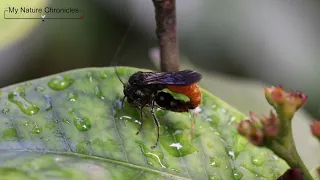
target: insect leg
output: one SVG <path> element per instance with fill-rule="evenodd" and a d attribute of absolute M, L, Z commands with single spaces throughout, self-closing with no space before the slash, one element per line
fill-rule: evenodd
<path fill-rule="evenodd" d="M 160 128 L 160 124 L 154 113 L 154 108 L 155 102 L 156 101 L 152 100 L 151 107 L 151 113 L 153 117 L 155 123 L 157 127 L 157 138 L 156 142 L 154 146 L 151 146 L 151 149 L 154 149 L 158 144 L 159 140 Z"/>
<path fill-rule="evenodd" d="M 138 135 L 142 129 L 143 123 L 143 113 L 146 113 L 143 111 L 143 107 L 141 107 L 140 110 L 140 125 L 137 133 L 135 134 Z"/>

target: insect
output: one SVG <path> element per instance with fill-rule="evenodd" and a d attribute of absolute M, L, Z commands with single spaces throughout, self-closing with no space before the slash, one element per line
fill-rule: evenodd
<path fill-rule="evenodd" d="M 122 107 L 126 97 L 128 103 L 133 106 L 140 110 L 140 118 L 141 122 L 137 135 L 141 131 L 143 122 L 143 108 L 146 106 L 150 106 L 150 110 L 153 117 L 154 122 L 157 127 L 157 139 L 155 145 L 151 147 L 152 149 L 156 147 L 159 141 L 160 128 L 160 124 L 154 113 L 154 109 L 156 105 L 163 109 L 164 109 L 176 112 L 186 112 L 190 109 L 194 109 L 201 104 L 201 93 L 199 88 L 196 82 L 200 81 L 201 77 L 202 77 L 200 73 L 190 70 L 186 70 L 175 72 L 143 72 L 139 71 L 131 75 L 127 83 L 123 82 L 118 74 L 116 69 L 117 76 L 123 85 L 123 90 L 124 96 L 122 100 Z M 173 92 L 183 94 L 189 98 L 189 101 L 185 102 L 185 101 L 175 99 L 170 93 L 165 92 L 161 91 L 166 88 Z"/>

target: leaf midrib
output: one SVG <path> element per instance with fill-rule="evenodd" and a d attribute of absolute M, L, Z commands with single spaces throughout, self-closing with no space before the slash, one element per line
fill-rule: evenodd
<path fill-rule="evenodd" d="M 190 180 L 192 180 L 191 179 L 184 177 L 157 170 L 129 163 L 118 160 L 108 158 L 104 158 L 97 156 L 93 156 L 82 154 L 77 153 L 73 152 L 62 152 L 46 150 L 47 151 L 34 150 L 16 149 L 13 149 L 9 150 L 0 150 L 0 152 L 13 152 L 11 151 L 20 152 L 41 153 L 52 154 L 59 155 L 63 155 L 77 157 L 88 159 L 97 160 L 114 164 L 125 166 L 131 168 L 133 168 L 145 171 L 152 173 L 166 175 L 164 176 L 169 176 L 181 179 Z"/>

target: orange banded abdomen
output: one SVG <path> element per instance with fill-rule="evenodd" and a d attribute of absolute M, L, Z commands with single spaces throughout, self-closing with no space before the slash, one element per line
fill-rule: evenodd
<path fill-rule="evenodd" d="M 189 98 L 190 100 L 190 104 L 192 105 L 193 109 L 197 107 L 201 104 L 202 96 L 199 86 L 195 83 L 192 84 L 184 86 L 179 86 L 171 85 L 166 87 L 171 91 L 176 93 L 183 94 Z"/>

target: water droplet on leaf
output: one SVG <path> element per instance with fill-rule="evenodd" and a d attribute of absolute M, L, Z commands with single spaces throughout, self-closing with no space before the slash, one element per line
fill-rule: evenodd
<path fill-rule="evenodd" d="M 87 131 L 91 129 L 91 123 L 89 119 L 87 118 L 83 118 L 76 117 L 72 118 L 74 119 L 74 124 L 79 131 Z"/>
<path fill-rule="evenodd" d="M 147 161 L 148 165 L 153 166 L 155 165 L 150 161 Z"/>
<path fill-rule="evenodd" d="M 221 179 L 217 176 L 211 175 L 209 175 L 208 179 L 211 180 L 219 180 Z"/>
<path fill-rule="evenodd" d="M 101 99 L 105 99 L 105 98 L 102 92 L 98 86 L 96 86 L 94 92 L 94 93 L 97 97 Z"/>
<path fill-rule="evenodd" d="M 181 149 L 183 146 L 179 143 L 172 143 L 172 144 L 168 146 L 177 148 L 177 150 Z"/>
<path fill-rule="evenodd" d="M 53 130 L 57 128 L 57 126 L 55 122 L 54 121 L 50 121 L 46 123 L 45 128 L 47 128 L 51 130 Z"/>
<path fill-rule="evenodd" d="M 73 108 L 69 108 L 68 111 L 69 114 L 74 114 L 75 110 Z"/>
<path fill-rule="evenodd" d="M 33 126 L 32 133 L 35 134 L 40 134 L 42 132 L 42 128 L 40 127 L 36 124 Z"/>
<path fill-rule="evenodd" d="M 210 165 L 213 167 L 220 167 L 221 162 L 218 158 L 212 157 L 210 157 Z"/>
<path fill-rule="evenodd" d="M 43 87 L 39 86 L 34 89 L 39 92 L 42 92 L 46 89 Z"/>
<path fill-rule="evenodd" d="M 243 175 L 244 174 L 240 171 L 236 169 L 234 169 L 233 172 L 233 179 L 238 180 L 242 179 Z"/>
<path fill-rule="evenodd" d="M 100 77 L 103 79 L 107 78 L 108 76 L 108 72 L 107 71 L 103 71 L 100 73 Z"/>
<path fill-rule="evenodd" d="M 75 148 L 75 151 L 78 153 L 84 154 L 88 154 L 89 153 L 88 146 L 85 142 L 81 142 L 77 143 L 77 144 Z"/>
<path fill-rule="evenodd" d="M 70 121 L 67 119 L 63 119 L 63 122 L 67 124 L 70 124 Z"/>
<path fill-rule="evenodd" d="M 6 108 L 4 108 L 3 110 L 2 108 L 2 113 L 6 114 L 10 112 L 10 109 Z"/>
<path fill-rule="evenodd" d="M 179 172 L 179 170 L 175 168 L 171 168 L 171 170 L 175 172 Z"/>
<path fill-rule="evenodd" d="M 262 157 L 258 156 L 252 156 L 251 159 L 252 163 L 257 166 L 261 166 L 263 163 Z"/>
<path fill-rule="evenodd" d="M 235 159 L 235 155 L 234 151 L 228 151 L 228 155 L 232 158 L 233 161 Z"/>
<path fill-rule="evenodd" d="M 175 157 L 182 157 L 195 152 L 199 152 L 199 150 L 195 148 L 192 143 L 190 131 L 183 131 L 185 130 L 179 131 L 168 126 L 168 129 L 165 131 L 163 136 L 161 136 L 160 142 L 165 150 L 171 155 Z"/>
<path fill-rule="evenodd" d="M 9 138 L 13 138 L 17 136 L 17 132 L 15 128 L 9 128 L 5 130 L 2 132 L 3 139 L 4 138 L 8 139 Z"/>
<path fill-rule="evenodd" d="M 31 115 L 35 115 L 39 110 L 39 107 L 29 101 L 25 98 L 25 94 L 24 89 L 20 88 L 18 91 L 12 92 L 8 94 L 8 97 L 9 101 L 17 105 L 23 113 L 24 113 L 31 116 Z"/>
<path fill-rule="evenodd" d="M 68 93 L 67 98 L 67 100 L 73 102 L 77 100 L 78 96 L 78 94 L 76 93 Z"/>
<path fill-rule="evenodd" d="M 30 121 L 26 120 L 21 123 L 25 126 L 28 126 L 30 123 Z"/>
<path fill-rule="evenodd" d="M 74 80 L 68 76 L 64 76 L 58 75 L 60 76 L 57 76 L 51 79 L 48 84 L 49 87 L 54 90 L 64 90 L 68 88 L 73 82 Z"/>
<path fill-rule="evenodd" d="M 23 84 L 25 85 L 23 86 L 28 87 L 32 85 L 32 83 L 31 82 L 27 82 Z"/>
<path fill-rule="evenodd" d="M 88 72 L 87 75 L 88 81 L 91 82 L 93 81 L 93 76 L 91 72 Z"/>

